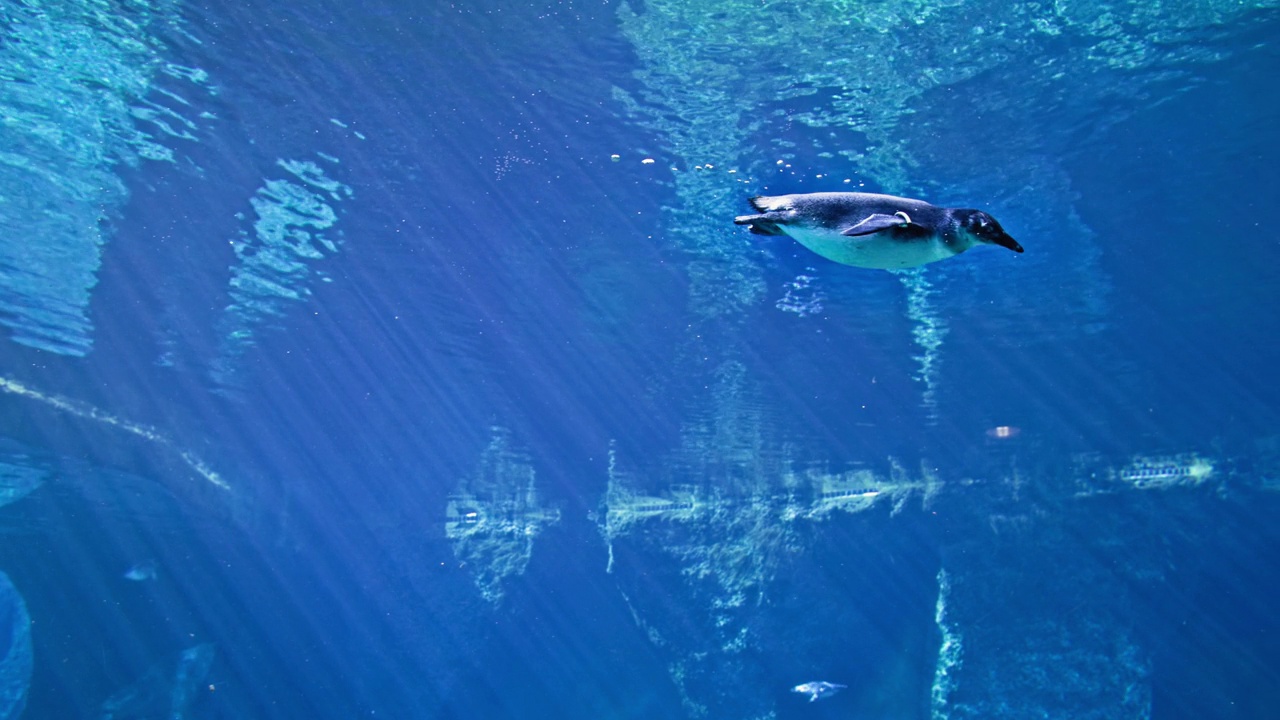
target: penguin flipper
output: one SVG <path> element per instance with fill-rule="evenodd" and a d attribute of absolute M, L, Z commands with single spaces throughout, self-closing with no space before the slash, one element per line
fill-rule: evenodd
<path fill-rule="evenodd" d="M 860 222 L 842 230 L 840 234 L 844 236 L 855 237 L 873 234 L 892 228 L 911 224 L 909 219 L 904 219 L 902 214 L 896 215 L 872 214 Z"/>

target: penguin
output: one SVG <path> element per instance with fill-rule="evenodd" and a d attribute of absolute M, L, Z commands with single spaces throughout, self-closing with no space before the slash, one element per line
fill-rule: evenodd
<path fill-rule="evenodd" d="M 840 684 L 823 681 L 810 681 L 796 686 L 792 688 L 792 692 L 809 696 L 809 701 L 813 702 L 820 699 L 828 697 L 837 693 L 841 690 L 847 688 L 847 685 Z"/>
<path fill-rule="evenodd" d="M 749 203 L 761 214 L 737 216 L 734 224 L 748 226 L 752 233 L 763 235 L 787 235 L 817 254 L 836 262 L 857 267 L 894 270 L 916 267 L 951 257 L 979 244 L 997 245 L 1021 254 L 1024 250 L 990 214 L 976 209 L 939 207 L 920 200 L 880 194 L 847 192 L 822 192 L 817 193 L 751 197 Z"/>

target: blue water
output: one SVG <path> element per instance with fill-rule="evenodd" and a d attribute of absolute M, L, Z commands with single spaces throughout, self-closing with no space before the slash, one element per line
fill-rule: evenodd
<path fill-rule="evenodd" d="M 0 720 L 15 718 L 1270 718 L 1279 704 L 1280 453 L 1279 176 L 1280 15 L 1273 2 L 1227 3 L 746 2 L 368 3 L 0 2 Z M 786 238 L 753 236 L 732 223 L 752 195 L 834 190 L 887 192 L 990 211 L 1027 250 L 1022 256 L 986 246 L 903 275 L 833 264 Z M 849 686 L 813 704 L 790 688 L 815 679 Z"/>

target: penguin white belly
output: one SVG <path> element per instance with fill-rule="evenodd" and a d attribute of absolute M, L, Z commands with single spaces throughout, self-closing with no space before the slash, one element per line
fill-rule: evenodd
<path fill-rule="evenodd" d="M 935 237 L 906 240 L 893 239 L 886 232 L 858 237 L 848 237 L 829 229 L 783 226 L 783 231 L 808 249 L 828 259 L 842 264 L 873 269 L 900 269 L 916 267 L 951 257 L 958 253 Z"/>

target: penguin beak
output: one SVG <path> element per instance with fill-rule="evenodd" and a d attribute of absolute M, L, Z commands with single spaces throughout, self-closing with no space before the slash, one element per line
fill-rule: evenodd
<path fill-rule="evenodd" d="M 1011 250 L 1017 253 L 1023 253 L 1024 249 L 1020 244 L 1005 232 L 1000 231 L 996 233 L 992 233 L 992 237 L 984 238 L 989 242 Z"/>

